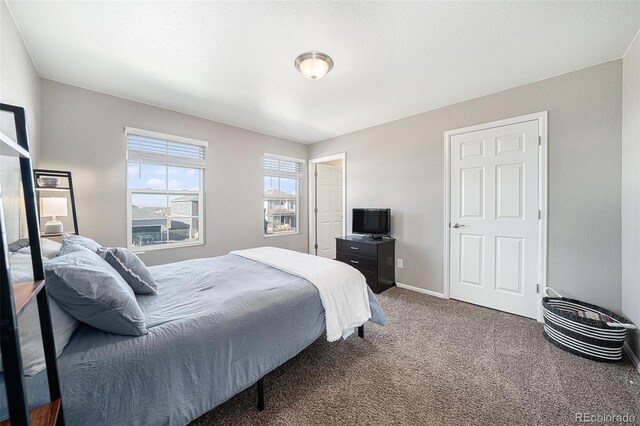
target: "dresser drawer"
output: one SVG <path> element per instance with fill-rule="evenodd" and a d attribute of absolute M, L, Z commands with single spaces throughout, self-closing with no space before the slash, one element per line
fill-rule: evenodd
<path fill-rule="evenodd" d="M 361 272 L 365 278 L 368 285 L 375 293 L 378 293 L 378 275 L 376 272 L 366 271 L 361 271 Z"/>
<path fill-rule="evenodd" d="M 377 260 L 373 259 L 341 253 L 337 253 L 337 260 L 343 262 L 352 266 L 360 271 L 368 271 L 373 272 L 377 271 Z"/>
<path fill-rule="evenodd" d="M 367 257 L 375 259 L 377 258 L 377 245 L 368 243 L 362 243 L 355 241 L 344 240 L 338 239 L 336 242 L 336 251 L 339 253 L 354 255 L 363 257 Z"/>
<path fill-rule="evenodd" d="M 336 238 L 336 260 L 343 262 L 357 269 L 365 278 L 368 285 L 374 293 L 379 293 L 386 290 L 395 284 L 395 239 L 392 238 L 374 239 L 363 238 L 359 236 L 351 235 L 353 236 L 339 237 Z"/>

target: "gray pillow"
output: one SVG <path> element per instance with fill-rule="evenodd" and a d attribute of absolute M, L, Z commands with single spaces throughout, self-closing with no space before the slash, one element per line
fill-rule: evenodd
<path fill-rule="evenodd" d="M 75 318 L 96 328 L 116 334 L 138 336 L 147 334 L 145 319 L 132 290 L 129 286 L 108 263 L 95 253 L 81 246 L 75 246 L 69 254 L 64 254 L 53 259 L 45 264 L 47 288 L 49 295 L 57 301 L 60 306 Z"/>
<path fill-rule="evenodd" d="M 8 248 L 9 252 L 16 252 L 23 248 L 27 247 L 31 244 L 30 243 L 28 239 L 20 239 L 8 245 Z"/>
<path fill-rule="evenodd" d="M 41 238 L 40 242 L 41 252 L 43 257 L 47 259 L 51 259 L 55 257 L 60 254 L 62 246 L 61 243 L 45 238 Z M 31 248 L 28 244 L 27 246 L 22 248 L 16 252 L 26 254 L 31 254 Z"/>
<path fill-rule="evenodd" d="M 93 240 L 89 238 L 78 235 L 70 234 L 66 234 L 63 238 L 62 248 L 60 254 L 65 254 L 69 252 L 69 248 L 73 245 L 79 245 L 88 249 L 95 252 L 101 247 L 98 243 Z"/>
<path fill-rule="evenodd" d="M 136 254 L 125 248 L 100 248 L 97 253 L 110 264 L 131 287 L 136 294 L 157 294 L 157 285 L 149 270 Z"/>

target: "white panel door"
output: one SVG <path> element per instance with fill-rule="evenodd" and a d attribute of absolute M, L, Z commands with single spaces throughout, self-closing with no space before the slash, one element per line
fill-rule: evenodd
<path fill-rule="evenodd" d="M 317 234 L 316 239 L 318 247 L 317 254 L 319 256 L 335 259 L 336 255 L 336 243 L 335 238 L 343 235 L 343 220 L 342 167 L 333 165 L 316 164 L 316 182 Z"/>
<path fill-rule="evenodd" d="M 539 175 L 538 156 L 539 124 L 538 120 L 524 122 L 451 136 L 450 142 L 451 167 L 450 220 L 450 297 L 472 303 L 532 318 L 537 318 L 537 302 L 536 289 L 539 251 L 538 244 Z"/>

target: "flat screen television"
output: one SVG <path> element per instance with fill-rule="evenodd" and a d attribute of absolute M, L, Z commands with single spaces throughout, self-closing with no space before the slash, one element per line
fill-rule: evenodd
<path fill-rule="evenodd" d="M 361 234 L 375 238 L 379 238 L 390 235 L 390 209 L 376 208 L 354 208 L 352 211 L 352 232 L 355 234 Z"/>

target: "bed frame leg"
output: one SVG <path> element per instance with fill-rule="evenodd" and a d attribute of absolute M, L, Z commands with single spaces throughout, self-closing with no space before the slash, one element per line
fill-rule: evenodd
<path fill-rule="evenodd" d="M 364 325 L 358 327 L 358 335 L 360 338 L 364 338 Z"/>
<path fill-rule="evenodd" d="M 265 407 L 264 398 L 264 377 L 260 379 L 259 379 L 257 383 L 258 401 L 257 405 L 258 409 L 259 412 L 263 411 Z"/>

